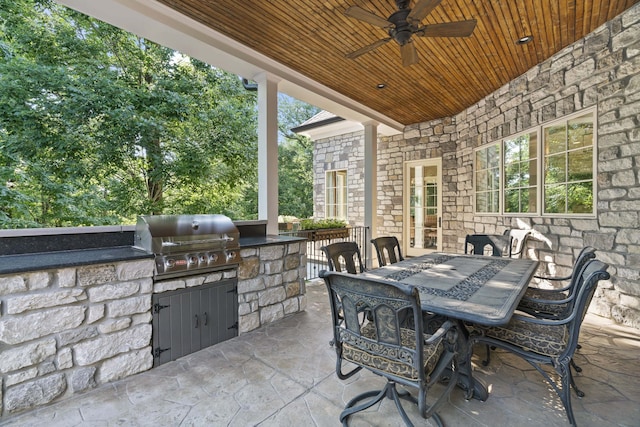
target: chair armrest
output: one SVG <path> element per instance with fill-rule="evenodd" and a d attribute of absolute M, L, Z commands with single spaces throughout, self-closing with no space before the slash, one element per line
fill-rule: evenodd
<path fill-rule="evenodd" d="M 562 319 L 553 319 L 534 317 L 526 316 L 518 314 L 514 314 L 511 319 L 516 320 L 522 321 L 528 323 L 552 326 L 559 326 L 567 324 L 571 322 L 575 316 L 575 312 L 572 312 L 570 316 Z"/>
<path fill-rule="evenodd" d="M 526 297 L 526 296 L 521 299 L 521 301 L 526 301 L 534 303 L 543 304 L 553 304 L 558 305 L 565 304 L 569 302 L 573 299 L 573 295 L 566 298 L 560 299 L 550 299 L 552 300 L 534 298 Z"/>
<path fill-rule="evenodd" d="M 571 275 L 567 276 L 559 277 L 553 276 L 553 277 L 537 275 L 532 276 L 537 279 L 547 280 L 552 281 L 563 281 L 570 280 L 572 276 Z"/>
<path fill-rule="evenodd" d="M 455 327 L 456 324 L 450 320 L 446 320 L 438 330 L 427 339 L 424 342 L 425 345 L 430 345 L 439 340 L 450 330 Z"/>

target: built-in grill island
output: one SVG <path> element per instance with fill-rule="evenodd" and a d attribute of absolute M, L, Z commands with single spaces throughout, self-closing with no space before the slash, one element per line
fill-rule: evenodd
<path fill-rule="evenodd" d="M 231 220 L 222 214 L 205 215 L 162 215 L 140 216 L 137 222 L 134 240 L 136 247 L 153 253 L 155 257 L 154 290 L 152 297 L 152 326 L 154 366 L 173 360 L 238 335 L 238 321 L 237 270 L 240 260 L 239 231 Z"/>

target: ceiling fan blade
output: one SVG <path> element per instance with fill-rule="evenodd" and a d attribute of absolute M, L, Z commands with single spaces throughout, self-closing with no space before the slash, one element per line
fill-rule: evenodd
<path fill-rule="evenodd" d="M 476 20 L 469 20 L 467 21 L 462 21 L 429 25 L 417 29 L 414 34 L 420 37 L 466 37 L 471 35 L 475 28 L 476 24 Z"/>
<path fill-rule="evenodd" d="M 375 42 L 369 45 L 359 49 L 346 55 L 346 58 L 353 59 L 354 59 L 383 45 L 391 40 L 391 38 L 385 38 L 387 39 L 382 39 Z"/>
<path fill-rule="evenodd" d="M 388 28 L 393 26 L 393 24 L 385 19 L 382 18 L 357 6 L 352 6 L 345 10 L 345 15 L 365 22 L 382 28 Z"/>
<path fill-rule="evenodd" d="M 409 42 L 405 44 L 400 47 L 403 66 L 406 67 L 417 63 L 418 59 L 416 49 L 413 42 L 409 41 Z"/>
<path fill-rule="evenodd" d="M 418 25 L 434 8 L 440 4 L 442 0 L 418 0 L 407 17 L 407 20 L 414 23 L 414 25 Z"/>

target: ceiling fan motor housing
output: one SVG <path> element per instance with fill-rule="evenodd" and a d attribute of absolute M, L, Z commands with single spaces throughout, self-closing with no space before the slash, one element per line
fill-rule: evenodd
<path fill-rule="evenodd" d="M 389 29 L 388 33 L 398 44 L 402 46 L 409 42 L 413 33 L 416 31 L 417 27 L 411 24 L 407 19 L 411 9 L 400 9 L 389 16 L 388 21 L 393 23 L 393 28 Z"/>

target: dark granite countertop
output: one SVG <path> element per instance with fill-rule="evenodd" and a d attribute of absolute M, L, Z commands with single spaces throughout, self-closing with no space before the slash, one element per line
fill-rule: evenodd
<path fill-rule="evenodd" d="M 301 242 L 307 240 L 304 238 L 290 236 L 270 235 L 265 236 L 240 237 L 239 242 L 241 249 L 244 248 L 272 245 L 279 244 L 283 244 L 300 241 Z"/>
<path fill-rule="evenodd" d="M 85 265 L 153 258 L 154 254 L 129 246 L 83 249 L 7 255 L 0 256 L 0 275 L 78 266 Z M 304 238 L 285 236 L 255 236 L 253 237 L 240 237 L 239 242 L 241 249 L 246 248 L 287 243 L 306 240 Z"/>
<path fill-rule="evenodd" d="M 130 246 L 122 246 L 118 247 L 98 248 L 76 250 L 58 251 L 0 256 L 0 275 L 15 273 L 70 267 L 85 265 L 135 260 L 138 259 L 153 258 L 153 254 Z"/>

